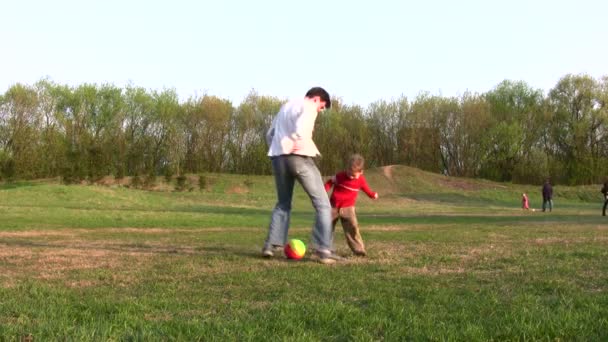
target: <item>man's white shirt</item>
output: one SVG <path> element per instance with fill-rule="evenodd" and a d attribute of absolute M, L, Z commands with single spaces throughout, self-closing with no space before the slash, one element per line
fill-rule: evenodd
<path fill-rule="evenodd" d="M 318 114 L 316 108 L 316 104 L 312 101 L 305 99 L 290 100 L 282 106 L 279 112 L 274 119 L 266 135 L 266 140 L 269 146 L 268 156 L 270 157 L 288 154 L 294 154 L 314 157 L 320 154 L 312 138 L 316 118 Z"/>

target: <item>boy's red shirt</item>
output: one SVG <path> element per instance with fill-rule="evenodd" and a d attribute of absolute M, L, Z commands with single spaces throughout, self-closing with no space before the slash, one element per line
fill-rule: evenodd
<path fill-rule="evenodd" d="M 333 187 L 333 191 L 330 197 L 330 202 L 333 208 L 337 208 L 350 207 L 355 205 L 356 200 L 359 190 L 363 190 L 370 198 L 376 198 L 377 194 L 370 189 L 363 175 L 360 175 L 359 178 L 351 178 L 345 171 L 341 171 L 334 176 L 325 183 L 325 190 L 328 191 Z"/>

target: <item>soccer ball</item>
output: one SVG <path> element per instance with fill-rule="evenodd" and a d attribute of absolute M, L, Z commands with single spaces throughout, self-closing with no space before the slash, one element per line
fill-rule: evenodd
<path fill-rule="evenodd" d="M 285 247 L 284 250 L 285 254 L 288 259 L 298 260 L 302 258 L 304 255 L 306 251 L 306 247 L 305 245 L 301 240 L 297 239 L 291 239 Z"/>

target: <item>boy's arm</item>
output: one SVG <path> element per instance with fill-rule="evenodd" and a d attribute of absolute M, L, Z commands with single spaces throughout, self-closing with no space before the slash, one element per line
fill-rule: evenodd
<path fill-rule="evenodd" d="M 325 186 L 325 191 L 328 192 L 331 188 L 334 183 L 335 185 L 335 176 L 333 176 L 329 179 L 328 179 L 324 186 Z"/>
<path fill-rule="evenodd" d="M 361 190 L 363 190 L 368 196 L 369 197 L 373 199 L 377 199 L 378 198 L 378 194 L 377 192 L 373 192 L 369 187 L 363 175 L 361 175 L 359 179 L 360 179 Z"/>

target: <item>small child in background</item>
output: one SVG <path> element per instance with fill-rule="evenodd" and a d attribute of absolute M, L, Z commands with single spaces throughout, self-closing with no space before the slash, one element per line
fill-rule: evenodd
<path fill-rule="evenodd" d="M 523 192 L 522 199 L 522 209 L 526 209 L 527 211 L 529 208 L 529 201 L 528 196 L 524 193 Z"/>
<path fill-rule="evenodd" d="M 366 256 L 367 253 L 359 229 L 355 211 L 355 204 L 359 190 L 363 190 L 371 199 L 378 199 L 378 193 L 371 191 L 363 175 L 364 158 L 358 154 L 351 155 L 347 170 L 339 172 L 325 183 L 325 190 L 328 191 L 333 187 L 333 191 L 330 197 L 330 201 L 332 208 L 332 236 L 339 218 L 345 234 L 346 242 L 355 255 L 362 256 Z"/>

